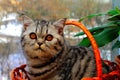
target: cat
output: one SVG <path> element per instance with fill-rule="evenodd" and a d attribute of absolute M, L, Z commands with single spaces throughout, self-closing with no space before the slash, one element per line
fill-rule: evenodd
<path fill-rule="evenodd" d="M 68 42 L 65 40 L 64 35 L 64 30 L 66 18 L 60 19 L 54 22 L 52 22 L 45 20 L 33 20 L 27 16 L 25 15 L 23 15 L 23 30 L 21 36 L 21 43 L 22 47 L 27 63 L 27 65 L 26 70 L 29 76 L 30 80 L 80 80 L 84 77 L 92 77 L 96 76 L 96 65 L 94 56 L 92 50 L 85 47 L 77 46 L 70 46 Z M 109 68 L 105 65 L 103 67 L 103 73 L 107 73 L 109 72 Z"/>

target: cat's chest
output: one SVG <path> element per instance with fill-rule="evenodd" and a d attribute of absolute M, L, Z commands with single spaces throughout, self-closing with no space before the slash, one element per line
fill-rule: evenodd
<path fill-rule="evenodd" d="M 89 56 L 87 52 L 90 52 L 85 50 L 87 49 L 76 47 L 77 48 L 73 48 L 75 47 L 71 48 L 67 51 L 65 51 L 61 57 L 57 59 L 59 61 L 55 64 L 60 65 L 48 75 L 44 77 L 46 79 L 31 79 L 34 80 L 78 80 L 85 76 L 93 76 L 93 73 L 92 75 L 87 73 L 87 69 L 89 73 L 90 72 L 91 72 L 95 70 L 95 67 L 91 68 L 91 66 L 95 66 L 93 65 L 94 63 L 94 59 L 92 59 L 90 55 Z M 52 69 L 51 67 L 50 69 Z"/>

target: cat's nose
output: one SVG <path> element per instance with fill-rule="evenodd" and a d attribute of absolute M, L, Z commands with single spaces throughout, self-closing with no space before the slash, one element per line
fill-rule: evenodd
<path fill-rule="evenodd" d="M 40 46 L 44 43 L 39 42 L 38 41 L 38 45 Z"/>

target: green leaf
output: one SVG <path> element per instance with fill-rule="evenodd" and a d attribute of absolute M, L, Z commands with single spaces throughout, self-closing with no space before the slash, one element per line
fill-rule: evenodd
<path fill-rule="evenodd" d="M 115 33 L 118 33 L 119 30 L 114 28 L 108 28 L 104 30 L 100 33 L 95 35 L 93 35 L 99 47 L 101 47 L 105 45 L 106 44 L 107 44 L 112 41 L 118 37 L 118 34 Z M 79 46 L 82 46 L 89 47 L 91 43 L 90 43 L 88 38 L 86 38 L 82 40 L 79 44 Z"/>
<path fill-rule="evenodd" d="M 111 16 L 115 15 L 120 14 L 120 9 L 118 8 L 110 10 L 106 13 Z"/>
<path fill-rule="evenodd" d="M 116 48 L 120 48 L 120 41 L 116 41 L 116 43 L 112 46 L 112 50 Z"/>
<path fill-rule="evenodd" d="M 94 27 L 94 28 L 88 30 L 93 34 L 97 34 L 103 31 L 104 29 L 109 28 L 115 28 L 115 26 L 118 26 L 114 24 L 117 22 L 111 21 L 113 22 L 109 22 L 98 27 Z M 75 35 L 73 36 L 76 37 L 82 35 L 84 35 L 84 32 L 80 32 Z"/>
<path fill-rule="evenodd" d="M 118 33 L 120 36 L 120 31 Z"/>
<path fill-rule="evenodd" d="M 101 32 L 104 28 L 102 27 L 96 27 L 89 30 L 92 34 L 97 34 Z M 75 33 L 74 37 L 80 36 L 86 34 L 84 32 L 80 32 L 76 34 Z"/>
<path fill-rule="evenodd" d="M 82 42 L 81 42 L 77 45 L 80 46 L 89 47 L 91 44 L 88 38 L 87 37 L 83 39 Z"/>
<path fill-rule="evenodd" d="M 79 20 L 80 22 L 84 20 L 85 19 L 90 19 L 94 17 L 106 15 L 112 16 L 120 14 L 120 9 L 118 8 L 110 10 L 108 12 L 104 13 L 92 14 L 89 15 L 85 17 L 80 18 Z"/>
<path fill-rule="evenodd" d="M 85 19 L 89 19 L 97 16 L 101 16 L 105 14 L 100 13 L 98 14 L 91 14 L 85 17 L 80 18 L 79 20 L 80 22 L 84 20 Z"/>
<path fill-rule="evenodd" d="M 119 8 L 115 8 L 117 9 L 109 10 L 107 13 L 103 14 L 99 13 L 101 14 L 92 14 L 82 18 L 79 20 L 81 21 L 87 18 L 88 19 L 98 16 L 107 15 L 111 16 L 108 18 L 108 22 L 103 24 L 103 25 L 90 29 L 88 30 L 91 32 L 95 39 L 99 47 L 101 47 L 107 44 L 117 38 L 120 34 L 120 9 Z M 91 44 L 88 38 L 86 37 L 77 45 L 82 46 L 84 46 L 89 47 Z M 77 36 L 84 35 L 84 32 L 79 32 L 81 33 L 78 33 L 74 36 L 76 37 Z M 117 42 L 113 47 L 113 49 L 117 47 L 120 47 L 118 44 L 120 44 L 120 43 Z"/>
<path fill-rule="evenodd" d="M 118 33 L 119 30 L 115 28 L 108 28 L 110 29 L 106 29 L 97 35 L 95 37 L 97 43 L 99 47 L 101 47 L 107 44 L 117 38 L 119 35 L 115 33 Z"/>
<path fill-rule="evenodd" d="M 120 26 L 120 20 L 115 22 L 117 23 L 116 24 L 119 26 Z"/>
<path fill-rule="evenodd" d="M 114 15 L 107 19 L 111 21 L 120 20 L 120 14 L 115 14 L 117 15 Z"/>

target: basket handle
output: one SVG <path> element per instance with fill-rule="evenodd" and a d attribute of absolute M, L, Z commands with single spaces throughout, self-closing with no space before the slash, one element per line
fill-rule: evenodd
<path fill-rule="evenodd" d="M 83 31 L 87 36 L 91 43 L 94 53 L 96 64 L 97 72 L 97 76 L 98 78 L 99 76 L 99 80 L 102 80 L 100 78 L 102 78 L 102 64 L 100 54 L 100 50 L 99 52 L 98 46 L 94 38 L 90 32 L 81 22 L 73 21 L 67 21 L 66 20 L 65 25 L 73 25 L 77 26 L 83 30 Z"/>

